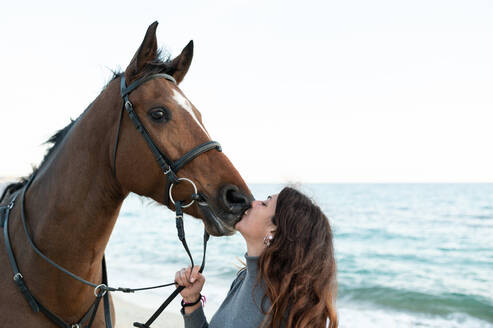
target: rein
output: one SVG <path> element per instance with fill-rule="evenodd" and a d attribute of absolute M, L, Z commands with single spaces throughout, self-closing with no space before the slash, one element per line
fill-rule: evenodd
<path fill-rule="evenodd" d="M 14 274 L 12 278 L 34 312 L 41 312 L 57 326 L 63 328 L 82 328 L 84 322 L 89 321 L 85 328 L 90 328 L 93 323 L 100 303 L 103 298 L 105 324 L 106 328 L 112 328 L 109 299 L 108 292 L 122 292 L 127 293 L 170 286 L 176 282 L 156 286 L 140 288 L 110 287 L 107 282 L 106 264 L 104 254 L 102 261 L 102 282 L 98 284 L 90 282 L 74 274 L 56 263 L 40 251 L 33 241 L 26 222 L 25 207 L 25 193 L 35 178 L 35 173 L 22 189 L 16 192 L 8 205 L 0 207 L 0 213 L 4 213 L 0 220 L 3 224 L 5 242 L 10 264 Z M 72 278 L 82 283 L 94 288 L 95 300 L 86 313 L 77 323 L 69 324 L 43 306 L 32 294 L 24 281 L 24 278 L 19 269 L 11 246 L 8 229 L 9 215 L 20 193 L 21 199 L 21 220 L 30 246 L 38 255 L 51 265 Z M 116 179 L 116 163 L 118 144 L 123 111 L 127 112 L 134 125 L 144 138 L 166 178 L 165 204 L 173 203 L 176 214 L 176 225 L 178 237 L 189 257 L 193 269 L 194 262 L 185 238 L 185 233 L 183 223 L 183 208 L 190 207 L 196 200 L 200 210 L 205 214 L 212 212 L 206 200 L 197 190 L 195 183 L 190 179 L 177 176 L 176 172 L 189 162 L 204 152 L 214 149 L 221 151 L 221 147 L 218 142 L 210 141 L 202 144 L 192 149 L 176 161 L 172 161 L 161 152 L 140 120 L 129 99 L 130 93 L 147 81 L 157 78 L 163 78 L 176 84 L 175 78 L 167 74 L 155 74 L 136 80 L 127 87 L 122 73 L 120 86 L 123 102 L 115 142 L 113 158 L 113 173 Z M 186 182 L 192 185 L 194 192 L 191 196 L 192 200 L 186 205 L 180 200 L 175 200 L 172 194 L 173 186 L 182 182 Z M 134 327 L 148 328 L 159 316 L 171 302 L 185 287 L 180 285 L 174 291 L 145 323 L 134 322 Z M 199 272 L 202 272 L 205 266 L 205 259 L 207 243 L 209 236 L 204 226 L 203 255 Z"/>

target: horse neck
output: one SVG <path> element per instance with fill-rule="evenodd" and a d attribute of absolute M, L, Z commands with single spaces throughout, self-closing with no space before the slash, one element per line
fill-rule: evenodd
<path fill-rule="evenodd" d="M 111 149 L 115 136 L 118 115 L 116 109 L 119 105 L 119 99 L 110 95 L 114 88 L 114 82 L 96 99 L 92 105 L 74 124 L 68 133 L 38 171 L 35 179 L 26 193 L 25 201 L 26 217 L 35 243 L 46 255 L 65 268 L 87 280 L 97 283 L 101 282 L 101 262 L 105 249 L 125 195 L 112 173 Z M 53 268 L 28 249 L 30 256 L 26 256 L 28 263 L 24 263 L 29 270 L 43 275 L 45 284 L 51 282 L 62 288 L 50 289 L 50 294 L 55 290 L 62 294 L 56 296 L 62 305 L 68 298 L 76 311 L 80 311 L 79 299 L 84 306 L 91 297 L 92 290 Z M 26 245 L 24 233 L 19 243 Z"/>

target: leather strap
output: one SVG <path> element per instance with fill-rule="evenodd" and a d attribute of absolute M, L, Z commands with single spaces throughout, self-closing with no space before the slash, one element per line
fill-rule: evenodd
<path fill-rule="evenodd" d="M 72 328 L 74 325 L 67 323 L 58 316 L 49 310 L 33 296 L 26 284 L 24 278 L 19 269 L 11 246 L 10 238 L 8 228 L 10 210 L 11 210 L 19 193 L 16 193 L 11 202 L 7 207 L 3 215 L 5 224 L 4 227 L 4 239 L 9 260 L 13 273 L 13 280 L 28 303 L 34 312 L 40 312 L 42 313 L 55 324 L 59 327 L 64 328 Z M 93 321 L 98 308 L 99 302 L 101 297 L 97 297 L 95 301 L 86 313 L 77 324 L 81 327 L 83 322 L 91 315 L 91 319 L 87 327 L 91 327 Z M 106 269 L 103 257 L 103 284 L 106 279 Z M 107 323 L 106 328 L 111 328 L 111 317 L 108 325 Z M 24 195 L 25 187 L 22 192 L 22 198 Z"/>
<path fill-rule="evenodd" d="M 166 156 L 162 154 L 151 138 L 148 132 L 142 123 L 137 114 L 134 110 L 132 105 L 127 96 L 124 96 L 124 107 L 137 130 L 139 131 L 148 145 L 155 158 L 159 165 L 161 169 L 167 176 L 170 182 L 176 182 L 177 178 L 175 174 L 171 169 L 170 160 L 166 158 Z"/>
<path fill-rule="evenodd" d="M 109 292 L 106 292 L 103 297 L 104 312 L 105 322 L 106 328 L 112 328 L 111 309 L 109 301 Z M 102 280 L 103 284 L 108 285 L 107 273 L 107 269 L 106 265 L 105 256 L 103 256 L 102 265 Z"/>
<path fill-rule="evenodd" d="M 192 269 L 194 267 L 194 263 L 193 258 L 190 251 L 185 238 L 185 234 L 183 222 L 183 213 L 181 201 L 176 201 L 175 204 L 176 217 L 176 221 L 177 235 L 189 257 L 191 264 Z"/>
<path fill-rule="evenodd" d="M 0 207 L 0 228 L 3 228 L 4 226 L 5 218 L 5 214 L 7 210 L 6 207 Z"/>
<path fill-rule="evenodd" d="M 21 190 L 21 218 L 25 233 L 32 249 L 47 262 L 59 270 L 78 281 L 95 288 L 99 293 L 90 308 L 77 324 L 71 325 L 67 323 L 46 308 L 32 295 L 24 281 L 23 277 L 18 268 L 10 243 L 8 228 L 8 219 L 10 210 L 13 206 L 19 192 L 17 192 L 9 205 L 0 207 L 0 223 L 4 223 L 4 233 L 6 246 L 10 264 L 14 273 L 14 280 L 34 312 L 41 312 L 60 328 L 70 328 L 81 325 L 86 319 L 90 318 L 86 327 L 90 328 L 95 318 L 99 304 L 103 298 L 106 328 L 111 328 L 112 324 L 108 291 L 114 291 L 131 292 L 174 285 L 174 283 L 137 289 L 108 287 L 106 265 L 104 255 L 102 262 L 102 285 L 96 285 L 72 273 L 59 265 L 42 253 L 33 242 L 26 222 L 24 201 L 26 192 L 35 177 L 35 173 Z M 179 183 L 175 172 L 202 153 L 214 149 L 221 151 L 221 147 L 218 142 L 210 141 L 200 145 L 187 152 L 184 156 L 175 162 L 168 159 L 155 144 L 134 110 L 132 104 L 128 98 L 129 93 L 146 81 L 156 78 L 164 78 L 175 83 L 177 82 L 170 75 L 164 74 L 155 74 L 135 81 L 126 88 L 124 75 L 121 76 L 121 92 L 123 99 L 123 106 L 120 114 L 114 150 L 114 164 L 113 171 L 116 179 L 116 157 L 121 123 L 124 109 L 126 110 L 137 130 L 141 133 L 156 159 L 163 173 L 167 175 L 166 188 L 166 203 L 168 203 L 168 196 L 171 183 Z M 186 242 L 183 224 L 183 214 L 181 202 L 176 202 L 176 224 L 179 238 L 183 245 L 190 259 L 193 268 L 194 264 L 190 251 Z M 137 327 L 148 327 L 162 312 L 184 287 L 179 285 L 145 324 L 133 323 Z M 204 227 L 204 241 L 202 262 L 199 272 L 202 272 L 205 266 L 205 260 L 206 248 L 209 235 Z M 206 204 L 204 205 L 199 203 L 199 207 L 203 212 L 206 206 L 210 210 Z"/>
<path fill-rule="evenodd" d="M 214 141 L 211 141 L 204 143 L 194 148 L 181 157 L 180 159 L 176 161 L 171 164 L 172 169 L 176 172 L 189 162 L 191 161 L 198 156 L 210 150 L 215 149 L 221 152 L 222 148 L 219 142 Z"/>
<path fill-rule="evenodd" d="M 183 166 L 201 154 L 210 150 L 215 149 L 222 152 L 220 144 L 215 141 L 206 142 L 194 148 L 181 157 L 181 158 L 174 162 L 164 154 L 154 142 L 133 107 L 133 105 L 129 99 L 129 94 L 142 84 L 152 79 L 159 78 L 164 78 L 172 82 L 177 83 L 169 74 L 154 74 L 144 78 L 134 81 L 127 88 L 124 74 L 121 74 L 120 88 L 123 101 L 122 110 L 121 109 L 113 153 L 113 173 L 116 179 L 116 163 L 118 146 L 121 123 L 124 109 L 127 112 L 136 129 L 140 132 L 146 142 L 162 171 L 167 177 L 165 188 L 165 196 L 164 203 L 169 205 L 169 197 L 168 192 L 171 184 L 177 182 L 177 173 Z"/>
<path fill-rule="evenodd" d="M 143 328 L 150 328 L 150 326 L 161 314 L 165 309 L 176 297 L 185 287 L 183 286 L 178 286 L 173 292 L 162 304 L 148 320 L 144 323 L 135 322 L 133 323 L 134 327 Z M 175 204 L 176 208 L 176 223 L 178 236 L 188 254 L 190 258 L 192 268 L 194 267 L 194 263 L 186 242 L 184 229 L 183 227 L 181 202 L 177 201 Z M 202 263 L 199 272 L 202 273 L 205 267 L 205 260 L 207 243 L 210 237 L 204 227 L 203 252 Z"/>
<path fill-rule="evenodd" d="M 177 84 L 176 80 L 170 75 L 164 73 L 160 73 L 158 74 L 154 74 L 137 80 L 133 82 L 127 87 L 125 86 L 121 88 L 121 93 L 122 97 L 123 97 L 129 94 L 138 87 L 144 83 L 150 80 L 157 78 L 164 78 L 174 83 L 175 84 Z M 122 73 L 122 77 L 124 76 Z"/>
<path fill-rule="evenodd" d="M 39 307 L 37 302 L 29 291 L 24 281 L 24 279 L 18 268 L 16 260 L 11 246 L 8 228 L 8 223 L 10 211 L 13 206 L 18 195 L 18 193 L 16 193 L 11 201 L 10 206 L 6 207 L 4 214 L 4 239 L 6 247 L 8 257 L 13 273 L 13 279 L 22 294 L 34 312 L 39 312 Z"/>

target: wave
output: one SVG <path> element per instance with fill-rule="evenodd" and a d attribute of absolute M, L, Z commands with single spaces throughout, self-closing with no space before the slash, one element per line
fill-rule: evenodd
<path fill-rule="evenodd" d="M 422 292 L 376 286 L 377 287 L 366 287 L 352 288 L 340 284 L 339 289 L 340 301 L 345 302 L 368 303 L 393 310 L 418 313 L 440 316 L 447 316 L 458 313 L 463 313 L 478 319 L 493 323 L 493 305 L 489 301 L 482 297 L 457 293 L 443 293 L 439 295 L 428 294 Z"/>

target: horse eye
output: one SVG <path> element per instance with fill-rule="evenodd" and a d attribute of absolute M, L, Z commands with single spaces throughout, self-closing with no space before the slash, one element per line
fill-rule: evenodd
<path fill-rule="evenodd" d="M 153 121 L 161 123 L 162 122 L 169 121 L 171 118 L 171 114 L 168 109 L 162 108 L 154 108 L 149 111 L 149 115 Z"/>

